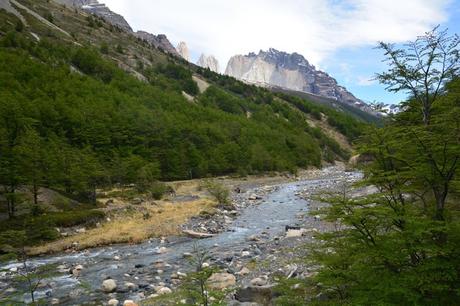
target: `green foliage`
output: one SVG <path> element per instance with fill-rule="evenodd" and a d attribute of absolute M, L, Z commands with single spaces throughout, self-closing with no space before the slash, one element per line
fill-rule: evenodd
<path fill-rule="evenodd" d="M 44 16 L 45 19 L 52 23 L 54 23 L 54 17 L 52 13 L 50 12 L 46 12 Z"/>
<path fill-rule="evenodd" d="M 90 49 L 79 48 L 73 55 L 72 58 L 72 64 L 73 64 L 84 73 L 95 77 L 96 78 L 101 80 L 106 83 L 110 82 L 114 76 L 115 72 L 115 68 L 111 65 L 106 62 L 102 61 L 98 54 L 94 51 Z"/>
<path fill-rule="evenodd" d="M 152 189 L 153 185 L 160 185 L 156 181 L 160 178 L 161 174 L 160 166 L 159 164 L 155 162 L 151 162 L 151 163 L 146 164 L 139 169 L 137 176 L 137 182 L 136 186 L 140 192 L 144 191 L 150 187 L 150 192 Z"/>
<path fill-rule="evenodd" d="M 116 50 L 118 53 L 123 54 L 124 52 L 123 47 L 119 44 L 117 44 L 116 49 Z"/>
<path fill-rule="evenodd" d="M 57 239 L 59 236 L 59 234 L 55 228 L 55 223 L 54 225 L 48 218 L 32 217 L 25 221 L 25 226 L 24 224 L 25 232 L 29 243 L 33 243 L 31 244 L 42 242 L 51 241 Z"/>
<path fill-rule="evenodd" d="M 199 92 L 198 86 L 192 78 L 192 72 L 189 70 L 179 65 L 173 63 L 169 63 L 165 66 L 160 66 L 156 69 L 156 73 L 158 73 L 177 83 L 178 89 L 182 90 L 191 95 L 197 95 Z"/>
<path fill-rule="evenodd" d="M 364 134 L 359 144 L 359 152 L 370 160 L 363 168 L 365 178 L 360 186 L 374 186 L 378 190 L 371 195 L 351 198 L 346 191 L 334 197 L 326 197 L 322 200 L 331 205 L 314 214 L 320 214 L 324 220 L 336 224 L 335 230 L 317 235 L 316 242 L 310 246 L 310 256 L 306 259 L 319 270 L 317 274 L 304 283 L 313 296 L 321 296 L 313 302 L 322 305 L 321 300 L 328 300 L 323 304 L 372 305 L 456 305 L 460 299 L 460 216 L 459 212 L 460 138 L 460 79 L 451 74 L 443 76 L 448 83 L 435 94 L 427 84 L 437 84 L 440 80 L 437 70 L 427 74 L 421 73 L 424 68 L 431 69 L 430 62 L 424 66 L 425 59 L 410 67 L 414 60 L 413 49 L 408 53 L 383 44 L 388 47 L 386 55 L 394 61 L 389 72 L 381 75 L 382 80 L 396 90 L 408 90 L 409 80 L 421 85 L 416 90 L 428 90 L 428 96 L 411 99 L 405 103 L 406 110 L 395 116 L 383 129 L 371 129 Z M 410 45 L 417 50 L 423 50 L 422 57 L 428 56 L 434 66 L 442 62 L 437 54 L 443 54 L 453 66 L 458 67 L 460 59 L 456 54 L 444 54 L 445 37 L 443 33 L 432 33 Z M 458 40 L 449 41 L 449 48 L 456 48 Z M 306 302 L 308 296 L 302 295 Z"/>
<path fill-rule="evenodd" d="M 61 212 L 50 212 L 33 219 L 37 222 L 40 222 L 46 224 L 52 224 L 59 227 L 68 227 L 75 226 L 83 224 L 94 224 L 99 221 L 103 219 L 105 215 L 103 211 L 92 209 L 94 210 L 77 210 Z"/>
<path fill-rule="evenodd" d="M 204 186 L 209 193 L 216 199 L 219 205 L 226 207 L 231 207 L 230 193 L 228 189 L 222 184 L 215 181 L 209 180 L 205 180 L 204 182 Z"/>
<path fill-rule="evenodd" d="M 106 56 L 109 52 L 109 48 L 108 44 L 104 42 L 104 43 L 101 44 L 100 49 L 100 50 L 102 54 L 106 54 Z"/>
<path fill-rule="evenodd" d="M 18 20 L 16 23 L 15 30 L 18 32 L 22 32 L 24 28 L 24 25 L 21 20 Z"/>
<path fill-rule="evenodd" d="M 166 184 L 159 182 L 154 182 L 147 188 L 148 193 L 153 199 L 158 200 L 162 199 L 163 195 L 168 191 L 168 186 L 167 188 Z"/>

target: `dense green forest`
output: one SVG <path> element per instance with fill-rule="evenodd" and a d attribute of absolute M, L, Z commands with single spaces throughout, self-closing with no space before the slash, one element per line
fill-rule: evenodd
<path fill-rule="evenodd" d="M 271 171 L 291 171 L 310 166 L 320 167 L 322 162 L 348 158 L 348 153 L 318 128 L 313 128 L 306 123 L 306 115 L 313 115 L 320 119 L 322 113 L 327 115 L 331 123 L 352 140 L 358 136 L 364 124 L 345 115 L 295 97 L 277 96 L 266 90 L 244 84 L 234 79 L 191 66 L 171 57 L 165 62 L 149 66 L 138 61 L 136 69 L 146 80 L 140 80 L 121 69 L 105 56 L 108 52 L 127 53 L 128 47 L 119 46 L 109 51 L 108 45 L 103 43 L 100 48 L 64 42 L 48 30 L 46 36 L 37 41 L 17 18 L 2 12 L 5 22 L 1 25 L 0 51 L 0 180 L 10 216 L 15 216 L 15 203 L 19 201 L 17 191 L 22 186 L 30 186 L 35 196 L 40 186 L 53 188 L 84 201 L 95 202 L 95 188 L 112 185 L 194 178 L 235 173 L 244 174 Z M 200 94 L 197 85 L 192 79 L 193 73 L 198 73 L 212 84 L 204 93 Z M 182 91 L 195 97 L 193 102 L 183 98 Z M 132 43 L 145 47 L 145 42 L 135 39 Z M 89 26 L 94 28 L 94 21 L 91 17 Z M 99 20 L 102 31 L 105 22 Z M 153 49 L 150 57 L 156 56 Z"/>
<path fill-rule="evenodd" d="M 377 75 L 378 79 L 392 91 L 408 91 L 411 97 L 403 105 L 404 111 L 395 116 L 382 128 L 371 128 L 358 142 L 359 151 L 367 162 L 361 165 L 365 176 L 359 187 L 372 187 L 376 191 L 366 196 L 353 196 L 352 190 L 344 189 L 339 195 L 320 196 L 320 200 L 332 204 L 318 212 L 325 220 L 336 225 L 335 230 L 317 235 L 317 243 L 307 246 L 310 254 L 304 261 L 317 269 L 314 274 L 294 290 L 292 286 L 295 281 L 288 281 L 280 287 L 280 305 L 304 305 L 308 303 L 324 305 L 458 305 L 460 300 L 460 72 L 460 39 L 437 28 L 403 47 L 380 43 L 389 67 L 387 71 Z"/>

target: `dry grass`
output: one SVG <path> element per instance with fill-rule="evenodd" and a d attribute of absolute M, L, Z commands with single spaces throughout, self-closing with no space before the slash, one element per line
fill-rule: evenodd
<path fill-rule="evenodd" d="M 184 224 L 188 219 L 199 214 L 204 211 L 212 211 L 215 203 L 209 199 L 199 199 L 199 200 L 181 203 L 163 202 L 157 205 L 145 204 L 138 206 L 124 206 L 136 209 L 133 211 L 128 210 L 114 218 L 112 221 L 104 223 L 98 228 L 90 229 L 83 233 L 68 237 L 40 246 L 29 249 L 30 255 L 35 255 L 60 252 L 71 248 L 73 242 L 78 242 L 77 249 L 85 249 L 100 246 L 121 243 L 139 243 L 153 237 L 160 237 L 180 234 L 180 225 Z M 150 218 L 144 218 L 148 214 Z"/>

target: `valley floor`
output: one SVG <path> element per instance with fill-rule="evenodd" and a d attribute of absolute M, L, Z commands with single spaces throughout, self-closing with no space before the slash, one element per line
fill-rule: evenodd
<path fill-rule="evenodd" d="M 134 212 L 130 220 L 111 219 L 112 226 L 105 225 L 48 245 L 35 249 L 35 253 L 57 252 L 67 247 L 62 241 L 79 243 L 65 253 L 31 259 L 29 265 L 33 266 L 52 265 L 59 275 L 42 281 L 36 293 L 37 297 L 67 305 L 90 303 L 98 305 L 105 304 L 111 299 L 136 301 L 144 305 L 164 305 L 165 293 L 177 291 L 186 274 L 193 268 L 187 258 L 198 249 L 207 252 L 208 264 L 223 270 L 235 283 L 230 282 L 229 287 L 239 287 L 235 295 L 229 295 L 229 303 L 236 305 L 241 302 L 257 302 L 265 304 L 261 299 L 269 298 L 272 286 L 280 276 L 294 276 L 307 277 L 314 272 L 294 259 L 306 251 L 300 246 L 313 239 L 314 232 L 325 230 L 330 226 L 309 213 L 324 204 L 314 201 L 315 194 L 332 191 L 340 191 L 344 185 L 349 185 L 361 177 L 358 173 L 344 171 L 343 167 L 333 167 L 320 170 L 300 172 L 298 177 L 263 177 L 243 179 L 223 178 L 221 182 L 233 190 L 239 187 L 239 192 L 232 192 L 232 199 L 235 206 L 234 212 L 212 207 L 212 202 L 195 181 L 175 182 L 177 194 L 166 202 L 136 204 L 146 209 L 150 206 L 164 210 L 160 219 L 144 220 L 139 212 Z M 172 236 L 149 240 L 139 244 L 104 246 L 80 252 L 75 249 L 98 239 L 104 243 L 123 242 L 123 240 L 106 241 L 107 237 L 123 237 L 123 233 L 129 230 L 139 233 L 141 242 L 144 229 L 159 237 L 169 232 Z M 16 270 L 21 269 L 21 263 L 12 263 L 0 268 L 5 271 L 0 276 L 0 285 L 4 290 L 0 299 L 5 299 L 22 290 L 12 283 Z M 199 240 L 175 235 L 185 228 L 216 234 L 211 238 Z M 101 285 L 106 278 L 115 280 L 115 288 L 105 292 Z M 124 209 L 124 204 L 114 200 L 107 209 Z M 203 214 L 199 217 L 187 218 L 210 208 L 214 209 L 213 215 Z M 300 231 L 285 231 L 286 226 L 300 227 Z M 168 230 L 156 225 L 160 220 L 166 223 Z M 27 301 L 29 295 L 23 294 L 16 298 Z M 155 234 L 155 227 L 160 232 Z"/>

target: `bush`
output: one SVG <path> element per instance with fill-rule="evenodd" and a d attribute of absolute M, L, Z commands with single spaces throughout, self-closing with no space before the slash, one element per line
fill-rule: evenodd
<path fill-rule="evenodd" d="M 108 44 L 104 42 L 101 46 L 100 49 L 101 53 L 106 54 L 110 53 L 109 52 L 109 49 Z"/>
<path fill-rule="evenodd" d="M 168 189 L 168 186 L 161 182 L 155 182 L 148 188 L 148 192 L 153 199 L 158 200 L 162 199 L 163 195 L 165 194 Z"/>
<path fill-rule="evenodd" d="M 233 208 L 229 206 L 231 206 L 230 197 L 229 198 L 230 193 L 228 189 L 224 186 L 221 184 L 214 181 L 212 181 L 208 180 L 204 182 L 204 186 L 207 190 L 217 201 L 219 205 L 226 207 Z"/>
<path fill-rule="evenodd" d="M 45 223 L 50 222 L 59 227 L 69 227 L 78 225 L 83 224 L 95 223 L 100 220 L 104 218 L 105 216 L 104 212 L 97 210 L 85 210 L 81 211 L 77 211 L 55 212 L 46 214 L 35 219 Z"/>
<path fill-rule="evenodd" d="M 25 225 L 25 233 L 29 244 L 34 244 L 40 242 L 56 240 L 59 236 L 59 234 L 55 227 L 55 224 L 49 219 L 44 219 L 39 217 L 37 218 L 32 217 L 32 218 L 26 220 Z"/>

